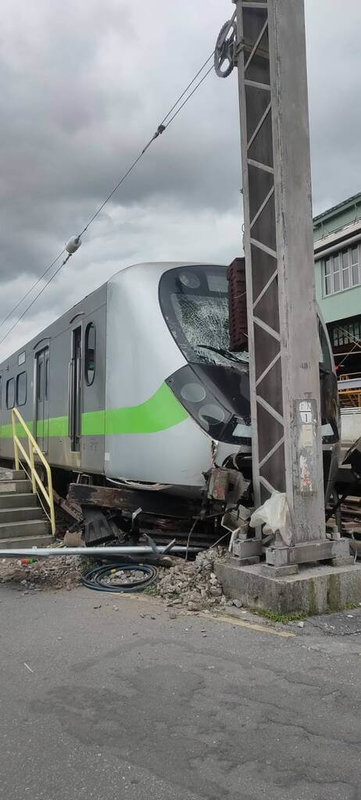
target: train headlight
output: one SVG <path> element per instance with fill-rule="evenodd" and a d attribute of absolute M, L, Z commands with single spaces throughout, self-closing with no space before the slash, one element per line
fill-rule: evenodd
<path fill-rule="evenodd" d="M 206 391 L 201 383 L 193 381 L 194 382 L 187 383 L 181 388 L 180 393 L 181 396 L 184 401 L 190 403 L 197 403 L 201 402 L 205 399 L 207 394 Z"/>
<path fill-rule="evenodd" d="M 218 400 L 212 386 L 205 385 L 190 365 L 186 365 L 167 379 L 167 383 L 170 387 L 178 399 L 197 423 L 214 439 L 221 439 L 224 431 L 232 417 L 232 413 Z"/>
<path fill-rule="evenodd" d="M 225 419 L 226 415 L 224 410 L 221 406 L 211 403 L 209 403 L 204 405 L 200 408 L 198 413 L 198 417 L 201 422 L 203 427 L 208 430 L 213 425 L 217 425 L 223 423 Z"/>
<path fill-rule="evenodd" d="M 251 431 L 249 413 L 249 401 L 247 397 L 243 401 L 247 413 L 243 416 L 237 412 L 237 390 L 242 401 L 240 377 L 236 376 L 234 381 L 234 369 L 231 373 L 222 366 L 208 365 L 207 370 L 204 365 L 192 364 L 187 364 L 167 378 L 166 382 L 179 401 L 198 425 L 211 437 L 216 440 L 233 444 L 251 446 Z"/>

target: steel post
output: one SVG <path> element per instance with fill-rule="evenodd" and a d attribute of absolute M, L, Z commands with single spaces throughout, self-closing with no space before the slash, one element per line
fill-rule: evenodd
<path fill-rule="evenodd" d="M 244 245 L 246 262 L 251 402 L 253 439 L 253 478 L 257 505 L 266 500 L 274 490 L 286 493 L 290 513 L 289 538 L 290 545 L 325 540 L 325 526 L 320 412 L 319 351 L 314 282 L 312 211 L 304 13 L 304 0 L 278 0 L 256 1 L 236 0 L 237 26 L 236 56 L 238 68 L 244 208 Z"/>

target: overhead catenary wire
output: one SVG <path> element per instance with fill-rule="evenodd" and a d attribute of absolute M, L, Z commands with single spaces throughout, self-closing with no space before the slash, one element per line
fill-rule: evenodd
<path fill-rule="evenodd" d="M 194 76 L 193 78 L 185 88 L 181 94 L 166 115 L 162 120 L 160 124 L 164 124 L 173 111 L 190 88 L 206 66 L 209 62 L 214 56 L 214 49 L 205 61 Z"/>
<path fill-rule="evenodd" d="M 24 295 L 8 313 L 3 319 L 0 324 L 0 330 L 5 323 L 14 313 L 24 301 L 33 291 L 36 287 L 64 253 L 66 252 L 64 248 L 54 259 L 46 268 L 45 270 Z"/>
<path fill-rule="evenodd" d="M 49 284 L 53 279 L 60 271 L 70 258 L 72 254 L 68 254 L 67 256 L 38 293 L 28 305 L 6 333 L 0 341 L 0 346 L 8 336 L 20 322 L 27 312 L 34 304 L 41 295 L 45 290 Z"/>
<path fill-rule="evenodd" d="M 213 63 L 209 68 L 202 76 L 199 81 L 195 84 L 198 78 L 214 55 L 214 51 L 211 53 L 182 92 L 158 126 L 155 132 L 102 203 L 96 210 L 78 235 L 79 239 L 85 233 L 133 170 L 145 154 L 151 145 L 169 126 L 212 71 L 214 67 Z M 0 341 L 0 346 L 19 323 L 71 257 L 72 253 L 69 253 L 58 268 L 53 272 L 45 284 L 26 307 Z M 32 286 L 8 313 L 0 323 L 0 328 L 4 325 L 7 320 L 12 317 L 15 312 L 35 289 L 66 251 L 65 247 L 49 265 Z M 192 86 L 194 88 L 189 93 Z M 182 99 L 183 101 L 179 106 Z"/>
<path fill-rule="evenodd" d="M 93 222 L 123 183 L 141 159 L 156 138 L 158 138 L 169 126 L 178 114 L 197 90 L 209 74 L 214 69 L 213 64 L 196 85 L 176 111 L 164 125 L 164 121 L 160 123 L 156 131 L 137 157 L 96 211 L 92 216 L 79 235 L 81 237 L 88 229 Z M 173 106 L 172 110 L 177 106 L 180 100 L 184 95 L 184 92 L 178 99 L 177 103 Z M 204 67 L 204 64 L 203 66 L 197 75 L 197 77 Z M 189 85 L 192 85 L 196 77 L 196 76 Z M 166 120 L 171 112 L 164 118 Z"/>

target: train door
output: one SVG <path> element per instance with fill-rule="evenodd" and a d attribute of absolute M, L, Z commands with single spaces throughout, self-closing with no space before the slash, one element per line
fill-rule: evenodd
<path fill-rule="evenodd" d="M 36 439 L 43 453 L 47 453 L 48 449 L 49 429 L 49 401 L 48 397 L 49 379 L 49 348 L 47 347 L 36 353 L 35 357 L 36 395 L 35 410 L 36 408 L 35 421 L 35 427 Z"/>
<path fill-rule="evenodd" d="M 82 376 L 81 359 L 81 327 L 79 326 L 72 331 L 72 358 L 70 364 L 69 397 L 69 430 L 71 449 L 73 451 L 80 451 L 81 419 Z"/>
<path fill-rule="evenodd" d="M 0 377 L 0 432 L 2 427 L 3 421 L 3 395 L 2 397 L 3 389 L 3 378 L 1 374 Z"/>

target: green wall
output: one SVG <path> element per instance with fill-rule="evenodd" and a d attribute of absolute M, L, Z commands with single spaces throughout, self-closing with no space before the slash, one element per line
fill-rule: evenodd
<path fill-rule="evenodd" d="M 321 312 L 326 323 L 339 319 L 343 319 L 361 314 L 361 286 L 351 288 L 330 296 L 323 297 L 322 292 L 322 261 L 317 261 L 315 267 L 316 293 L 316 298 L 321 310 Z"/>
<path fill-rule="evenodd" d="M 316 298 L 326 323 L 339 319 L 350 317 L 361 314 L 361 285 L 340 292 L 326 297 L 323 296 L 322 273 L 323 260 L 315 261 L 315 280 Z M 314 241 L 318 242 L 330 234 L 340 232 L 344 227 L 360 220 L 361 229 L 361 193 L 322 213 L 314 219 Z M 342 245 L 347 244 L 347 239 Z"/>

